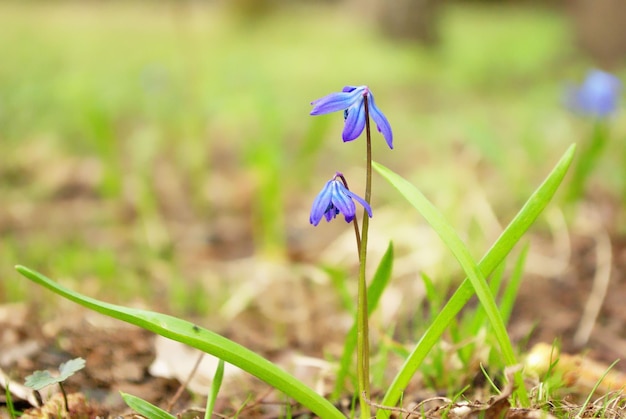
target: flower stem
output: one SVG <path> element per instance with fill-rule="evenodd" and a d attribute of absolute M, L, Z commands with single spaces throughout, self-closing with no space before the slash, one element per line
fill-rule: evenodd
<path fill-rule="evenodd" d="M 608 125 L 603 121 L 597 121 L 594 125 L 590 140 L 586 147 L 580 155 L 577 163 L 575 167 L 567 196 L 568 201 L 573 203 L 581 199 L 584 195 L 586 183 L 597 163 L 605 147 L 608 137 Z"/>
<path fill-rule="evenodd" d="M 369 216 L 365 211 L 363 215 L 361 238 L 359 253 L 359 260 L 360 264 L 358 288 L 357 315 L 357 371 L 361 417 L 363 419 L 370 418 L 371 414 L 370 406 L 368 402 L 370 390 L 369 375 L 369 336 L 367 306 L 366 258 L 367 254 L 367 247 L 369 224 Z M 366 186 L 364 199 L 370 205 L 371 197 L 372 161 L 371 140 L 368 98 L 366 94 L 364 97 L 364 104 L 366 127 L 366 142 L 367 146 L 366 169 Z"/>

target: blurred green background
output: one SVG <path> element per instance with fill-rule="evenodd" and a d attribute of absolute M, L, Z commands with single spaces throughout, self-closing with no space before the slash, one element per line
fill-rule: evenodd
<path fill-rule="evenodd" d="M 243 261 L 270 260 L 290 266 L 316 264 L 330 240 L 346 230 L 346 224 L 336 222 L 313 228 L 307 222 L 313 196 L 337 169 L 344 172 L 356 192 L 363 187 L 364 142 L 341 143 L 341 114 L 310 118 L 310 101 L 347 85 L 369 84 L 395 132 L 395 150 L 388 151 L 380 134 L 374 137 L 374 158 L 412 180 L 445 213 L 480 257 L 498 233 L 498 223 L 506 223 L 572 142 L 585 141 L 592 124 L 563 108 L 563 87 L 581 81 L 589 68 L 601 66 L 622 75 L 619 45 L 607 52 L 585 37 L 585 24 L 563 3 L 485 2 L 449 2 L 423 10 L 427 19 L 400 23 L 378 3 L 342 2 L 120 2 L 116 1 L 50 2 L 0 1 L 0 302 L 26 300 L 45 302 L 52 296 L 21 279 L 12 268 L 17 263 L 37 269 L 78 290 L 114 302 L 140 302 L 182 315 L 213 313 L 231 296 L 228 267 Z M 612 140 L 592 180 L 589 199 L 600 199 L 619 209 L 625 187 L 624 167 L 626 123 L 619 116 L 611 122 Z M 392 211 L 400 228 L 420 223 L 392 188 L 375 180 L 374 207 Z M 479 195 L 490 205 L 477 205 L 474 198 Z M 451 271 L 449 259 L 439 270 Z"/>

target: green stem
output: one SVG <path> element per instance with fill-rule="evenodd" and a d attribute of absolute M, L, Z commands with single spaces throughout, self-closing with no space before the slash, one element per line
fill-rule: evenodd
<path fill-rule="evenodd" d="M 603 121 L 596 121 L 593 127 L 593 131 L 588 145 L 579 155 L 579 159 L 574 169 L 567 196 L 568 202 L 576 202 L 584 195 L 586 183 L 591 173 L 594 169 L 601 154 L 605 147 L 608 136 L 608 125 Z"/>
<path fill-rule="evenodd" d="M 369 338 L 367 304 L 366 260 L 369 223 L 369 216 L 364 210 L 362 225 L 361 239 L 359 255 L 360 264 L 358 288 L 357 317 L 357 371 L 361 417 L 363 419 L 370 418 L 371 414 L 370 404 L 368 403 L 370 390 L 369 375 Z M 369 205 L 371 200 L 372 157 L 368 98 L 364 95 L 364 101 L 366 128 L 367 158 L 366 159 L 366 186 L 364 199 Z"/>

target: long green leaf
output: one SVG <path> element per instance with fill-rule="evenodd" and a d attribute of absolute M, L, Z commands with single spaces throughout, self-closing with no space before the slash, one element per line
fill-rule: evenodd
<path fill-rule="evenodd" d="M 490 322 L 506 365 L 511 366 L 517 363 L 514 351 L 504 323 L 492 292 L 483 274 L 467 248 L 452 226 L 446 221 L 444 217 L 424 195 L 418 189 L 405 179 L 378 163 L 375 167 L 377 171 L 393 185 L 423 216 L 443 241 L 455 257 L 468 277 Z M 519 372 L 515 375 L 516 385 L 516 392 L 522 401 L 524 405 L 528 404 L 528 397 Z"/>
<path fill-rule="evenodd" d="M 394 254 L 392 241 L 390 242 L 386 251 L 382 258 L 371 282 L 368 288 L 368 316 L 370 316 L 376 308 L 385 288 L 389 282 L 391 275 L 393 264 Z M 333 393 L 333 398 L 338 398 L 343 388 L 345 379 L 351 366 L 357 341 L 357 320 L 355 316 L 353 325 L 347 334 L 344 344 L 343 352 L 340 361 L 340 365 L 336 380 L 335 389 Z"/>
<path fill-rule="evenodd" d="M 575 145 L 571 145 L 546 179 L 532 195 L 479 263 L 479 267 L 483 277 L 489 275 L 504 259 L 533 223 L 554 195 L 567 171 L 574 155 Z M 417 344 L 394 379 L 387 391 L 381 403 L 385 406 L 395 406 L 400 399 L 404 390 L 430 350 L 437 342 L 451 321 L 474 294 L 472 283 L 467 277 L 461 284 Z M 377 412 L 377 419 L 387 419 L 391 412 L 381 409 Z M 380 165 L 375 165 L 376 170 Z"/>
<path fill-rule="evenodd" d="M 23 266 L 18 265 L 15 269 L 27 278 L 65 298 L 97 312 L 138 326 L 168 338 L 181 342 L 215 356 L 250 373 L 291 397 L 324 419 L 345 419 L 344 415 L 328 401 L 297 379 L 282 369 L 261 356 L 242 346 L 213 332 L 197 326 L 190 322 L 167 315 L 150 311 L 124 307 L 100 301 L 83 295 L 68 289 L 41 274 Z"/>
<path fill-rule="evenodd" d="M 122 397 L 128 406 L 141 415 L 148 418 L 153 419 L 175 419 L 177 417 L 160 408 L 138 397 L 122 392 L 121 393 Z"/>

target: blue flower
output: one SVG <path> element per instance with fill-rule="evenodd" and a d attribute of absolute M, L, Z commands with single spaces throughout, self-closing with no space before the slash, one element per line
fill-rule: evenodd
<path fill-rule="evenodd" d="M 346 86 L 339 92 L 332 93 L 326 96 L 311 102 L 313 108 L 310 115 L 319 115 L 339 111 L 344 111 L 344 116 L 345 124 L 342 136 L 344 142 L 351 141 L 359 137 L 366 125 L 365 114 L 364 97 L 368 97 L 368 107 L 369 113 L 377 125 L 378 131 L 382 133 L 389 147 L 393 150 L 393 136 L 391 127 L 386 117 L 378 108 L 375 103 L 373 95 L 367 86 Z"/>
<path fill-rule="evenodd" d="M 314 200 L 310 215 L 310 223 L 316 227 L 324 217 L 328 221 L 334 219 L 340 212 L 344 215 L 346 222 L 350 222 L 355 218 L 356 210 L 355 200 L 362 205 L 370 217 L 372 217 L 372 211 L 370 205 L 363 199 L 346 188 L 342 180 L 343 175 L 338 172 L 324 187 Z"/>
<path fill-rule="evenodd" d="M 622 85 L 619 79 L 610 73 L 598 70 L 592 70 L 588 74 L 581 86 L 577 88 L 569 88 L 567 94 L 567 104 L 571 109 L 584 115 L 600 118 L 605 118 L 617 110 L 620 92 Z"/>

